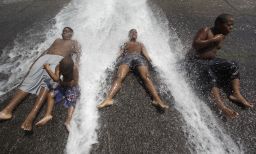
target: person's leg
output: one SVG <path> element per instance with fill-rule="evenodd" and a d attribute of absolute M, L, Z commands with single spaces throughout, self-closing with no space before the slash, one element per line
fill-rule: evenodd
<path fill-rule="evenodd" d="M 221 111 L 227 116 L 231 118 L 234 118 L 239 115 L 238 113 L 231 109 L 225 106 L 225 105 L 220 95 L 220 89 L 217 87 L 213 87 L 211 91 L 211 98 L 212 98 L 214 102 Z"/>
<path fill-rule="evenodd" d="M 67 130 L 70 131 L 70 122 L 72 118 L 73 112 L 74 114 L 74 109 L 76 109 L 72 106 L 68 108 L 68 114 L 66 118 L 66 120 L 64 124 Z"/>
<path fill-rule="evenodd" d="M 214 64 L 214 70 L 219 77 L 221 79 L 224 81 L 231 80 L 232 92 L 233 94 L 229 96 L 229 99 L 232 101 L 240 103 L 246 107 L 251 108 L 249 107 L 253 107 L 252 103 L 249 102 L 241 95 L 240 90 L 240 83 L 239 66 L 237 62 L 233 61 L 229 61 L 224 59 L 216 58 L 217 60 L 216 64 Z"/>
<path fill-rule="evenodd" d="M 160 107 L 164 109 L 164 108 L 168 108 L 168 104 L 167 106 L 160 98 L 156 90 L 154 85 L 153 84 L 153 83 L 150 78 L 149 72 L 147 66 L 138 66 L 138 71 L 145 85 L 149 91 L 153 98 L 153 105 Z"/>
<path fill-rule="evenodd" d="M 249 102 L 244 98 L 240 92 L 240 81 L 239 79 L 235 79 L 231 81 L 232 89 L 233 94 L 229 96 L 229 99 L 232 101 L 240 103 L 246 107 L 251 108 L 253 107 L 253 104 Z"/>
<path fill-rule="evenodd" d="M 23 91 L 19 89 L 18 89 L 16 93 L 9 103 L 8 104 L 0 113 L 0 120 L 7 120 L 12 118 L 12 113 L 13 111 L 22 101 L 29 93 Z"/>
<path fill-rule="evenodd" d="M 128 65 L 124 64 L 122 65 L 120 65 L 118 69 L 117 77 L 113 83 L 111 88 L 108 94 L 106 99 L 99 105 L 96 107 L 100 109 L 113 104 L 113 98 L 120 89 L 121 87 L 121 85 L 123 81 L 127 75 L 130 70 Z"/>
<path fill-rule="evenodd" d="M 39 95 L 38 95 L 35 103 L 32 110 L 31 111 L 25 120 L 22 124 L 21 127 L 23 130 L 30 131 L 32 130 L 32 125 L 33 121 L 35 118 L 39 110 L 44 102 L 46 97 L 47 97 L 48 91 L 46 88 L 42 87 L 40 90 L 40 91 Z"/>
<path fill-rule="evenodd" d="M 46 112 L 44 116 L 40 121 L 36 123 L 36 126 L 42 126 L 46 124 L 47 122 L 51 120 L 53 116 L 52 117 L 52 112 L 54 105 L 54 92 L 49 92 L 47 98 L 47 108 Z"/>

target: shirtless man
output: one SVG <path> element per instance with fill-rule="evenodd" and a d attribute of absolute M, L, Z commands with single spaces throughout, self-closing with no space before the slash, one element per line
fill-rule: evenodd
<path fill-rule="evenodd" d="M 143 44 L 139 42 L 135 41 L 137 40 L 137 33 L 136 29 L 131 29 L 129 32 L 129 41 L 125 43 L 123 47 L 121 49 L 119 58 L 121 58 L 118 69 L 117 76 L 116 80 L 114 81 L 106 99 L 100 104 L 97 106 L 99 110 L 100 109 L 113 104 L 113 98 L 120 89 L 123 81 L 127 75 L 131 68 L 136 68 L 138 71 L 141 77 L 153 98 L 153 102 L 152 104 L 163 109 L 168 108 L 168 107 L 160 98 L 150 78 L 150 75 L 148 69 L 147 63 L 152 61 L 151 60 Z"/>
<path fill-rule="evenodd" d="M 229 61 L 221 58 L 216 58 L 217 54 L 217 51 L 221 48 L 221 44 L 224 40 L 226 35 L 230 33 L 233 28 L 234 23 L 234 19 L 232 15 L 226 14 L 221 14 L 216 18 L 214 27 L 210 28 L 206 27 L 199 30 L 195 37 L 193 41 L 193 47 L 196 51 L 196 61 L 203 65 L 207 67 L 207 71 L 213 86 L 211 90 L 211 96 L 219 109 L 224 112 L 225 115 L 232 118 L 236 117 L 239 114 L 226 106 L 221 98 L 218 82 L 222 81 L 226 82 L 230 82 L 232 87 L 232 94 L 228 97 L 231 101 L 240 103 L 244 106 L 250 108 L 254 106 L 249 102 L 241 95 L 240 90 L 240 86 L 239 71 L 237 63 L 233 61 Z"/>
<path fill-rule="evenodd" d="M 69 27 L 64 27 L 62 34 L 62 39 L 56 39 L 50 47 L 50 48 L 45 51 L 33 64 L 24 80 L 14 96 L 10 101 L 6 107 L 0 112 L 0 120 L 8 120 L 12 118 L 12 113 L 15 108 L 19 105 L 28 94 L 36 94 L 37 96 L 35 103 L 31 111 L 21 126 L 22 130 L 31 131 L 32 129 L 32 125 L 33 121 L 42 105 L 43 104 L 48 93 L 48 89 L 46 83 L 52 79 L 50 77 L 43 67 L 44 64 L 50 64 L 51 69 L 54 70 L 57 64 L 65 57 L 69 55 L 76 54 L 76 59 L 79 63 L 80 48 L 77 41 L 71 40 L 73 34 L 73 30 Z"/>

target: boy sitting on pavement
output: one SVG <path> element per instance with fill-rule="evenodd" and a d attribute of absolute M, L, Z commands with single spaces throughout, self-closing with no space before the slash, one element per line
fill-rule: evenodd
<path fill-rule="evenodd" d="M 240 77 L 238 64 L 236 62 L 227 60 L 225 59 L 217 58 L 217 51 L 221 48 L 221 44 L 224 40 L 226 35 L 230 33 L 233 28 L 234 23 L 234 19 L 232 15 L 228 14 L 221 14 L 216 18 L 214 27 L 211 28 L 207 27 L 200 29 L 196 35 L 193 41 L 193 47 L 195 50 L 195 55 L 193 58 L 195 62 L 199 64 L 202 69 L 206 71 L 211 83 L 212 87 L 211 91 L 211 95 L 218 108 L 227 116 L 233 118 L 239 115 L 232 109 L 231 109 L 226 106 L 221 98 L 220 92 L 220 88 L 219 82 L 230 82 L 232 87 L 232 94 L 228 98 L 233 102 L 237 102 L 248 108 L 252 108 L 254 106 L 250 102 L 245 99 L 240 92 Z"/>

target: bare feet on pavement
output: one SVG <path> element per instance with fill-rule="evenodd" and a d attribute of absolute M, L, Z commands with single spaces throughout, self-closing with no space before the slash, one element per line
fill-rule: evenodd
<path fill-rule="evenodd" d="M 1 111 L 0 114 L 0 120 L 10 120 L 12 117 L 12 113 L 4 112 L 6 111 Z"/>
<path fill-rule="evenodd" d="M 238 116 L 239 114 L 235 111 L 231 109 L 227 108 L 225 108 L 222 110 L 225 115 L 230 118 L 234 118 Z"/>
<path fill-rule="evenodd" d="M 253 104 L 249 102 L 241 95 L 240 96 L 230 95 L 229 98 L 231 101 L 241 103 L 243 105 L 247 108 L 252 108 L 253 106 Z"/>
<path fill-rule="evenodd" d="M 103 102 L 96 107 L 99 109 L 101 109 L 105 107 L 113 105 L 113 99 L 107 99 L 103 101 Z"/>
<path fill-rule="evenodd" d="M 52 115 L 48 115 L 44 117 L 43 117 L 41 120 L 34 125 L 38 126 L 42 126 L 46 124 L 51 120 L 52 120 L 53 115 L 52 117 Z"/>
<path fill-rule="evenodd" d="M 25 131 L 31 131 L 32 129 L 32 120 L 27 119 L 22 123 L 21 128 L 22 129 Z"/>
<path fill-rule="evenodd" d="M 158 101 L 152 101 L 152 104 L 157 107 L 160 107 L 162 109 L 168 109 L 169 107 L 169 106 L 165 104 L 165 103 L 161 101 L 157 102 Z"/>

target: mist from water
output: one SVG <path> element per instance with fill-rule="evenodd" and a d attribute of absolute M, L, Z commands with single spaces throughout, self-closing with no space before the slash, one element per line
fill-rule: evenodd
<path fill-rule="evenodd" d="M 21 82 L 24 78 L 28 71 L 31 65 L 35 60 L 40 55 L 47 49 L 48 49 L 51 44 L 56 37 L 61 37 L 61 32 L 59 32 L 54 28 L 53 28 L 52 24 L 47 21 L 47 23 L 43 22 L 42 24 L 37 22 L 31 25 L 31 28 L 26 30 L 18 34 L 13 43 L 6 46 L 2 51 L 0 59 L 0 96 L 1 96 L 17 87 Z"/>

